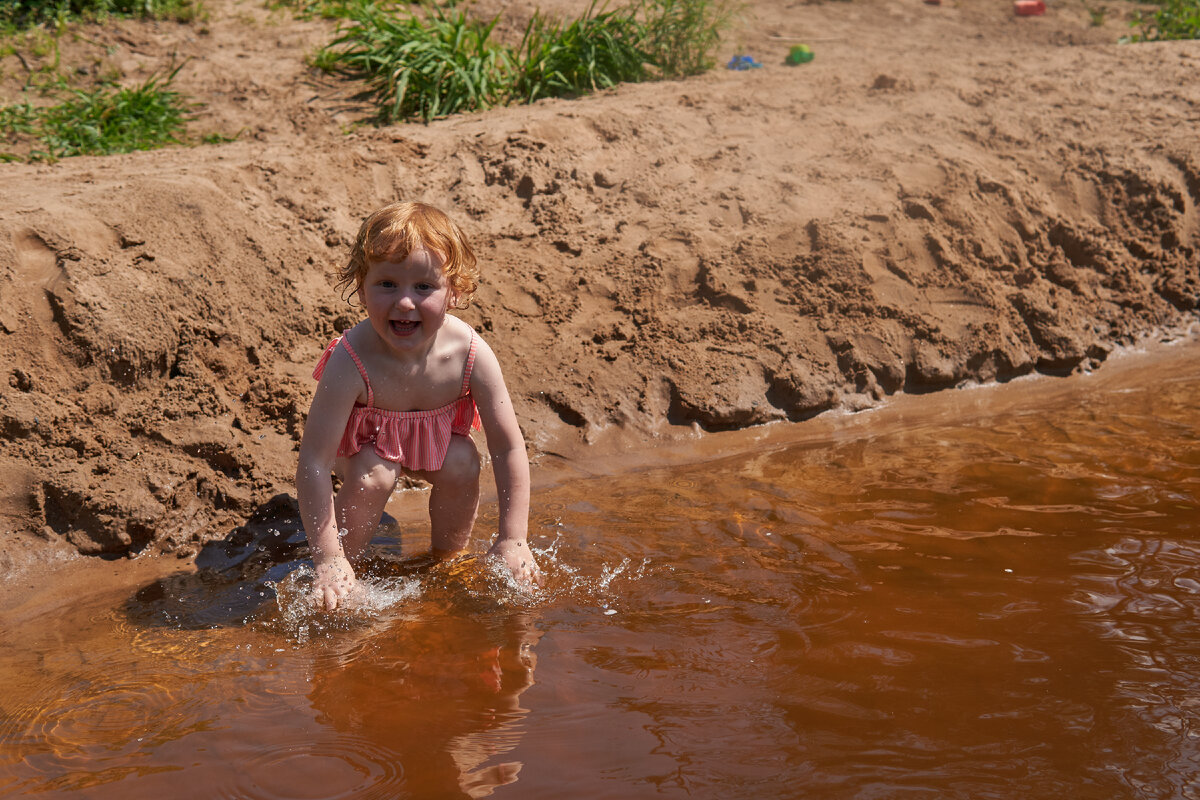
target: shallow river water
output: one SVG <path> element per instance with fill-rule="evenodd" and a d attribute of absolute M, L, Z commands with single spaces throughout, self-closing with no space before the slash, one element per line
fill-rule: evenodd
<path fill-rule="evenodd" d="M 1095 374 L 899 399 L 881 410 L 708 439 L 694 450 L 706 458 L 606 476 L 570 476 L 535 494 L 531 536 L 547 578 L 533 596 L 516 591 L 477 558 L 433 566 L 421 563 L 419 537 L 379 539 L 367 607 L 331 618 L 305 611 L 301 599 L 306 570 L 284 548 L 231 542 L 209 554 L 202 571 L 113 579 L 102 592 L 67 578 L 30 589 L 0 610 L 0 795 L 11 797 L 445 798 L 489 795 L 518 798 L 1198 798 L 1200 789 L 1200 343 L 1115 359 Z"/>

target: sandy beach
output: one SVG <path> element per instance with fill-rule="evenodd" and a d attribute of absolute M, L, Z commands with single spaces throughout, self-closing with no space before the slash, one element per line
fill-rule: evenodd
<path fill-rule="evenodd" d="M 237 137 L 229 143 L 0 167 L 0 563 L 8 567 L 53 549 L 89 554 L 190 553 L 244 523 L 290 486 L 317 359 L 329 339 L 360 316 L 335 293 L 331 279 L 364 213 L 397 197 L 438 204 L 459 221 L 481 257 L 484 284 L 464 317 L 488 340 L 503 362 L 534 465 L 645 450 L 689 436 L 869 407 L 899 393 L 916 394 L 1030 374 L 1099 369 L 1116 346 L 1195 335 L 1200 309 L 1200 41 L 1118 45 L 1135 4 L 1111 3 L 1100 25 L 1079 0 L 1050 1 L 1045 16 L 1017 17 L 1008 2 L 980 1 L 753 2 L 720 47 L 720 59 L 751 53 L 764 67 L 618 88 L 579 99 L 546 101 L 419 124 L 374 128 L 348 86 L 307 67 L 306 56 L 332 36 L 333 21 L 299 21 L 252 0 L 208 0 L 204 26 L 123 21 L 92 27 L 62 47 L 64 65 L 112 65 L 132 83 L 182 62 L 174 87 L 198 103 L 190 134 Z M 518 35 L 535 6 L 486 0 L 472 7 L 480 15 L 502 14 L 501 35 Z M 27 73 L 11 55 L 0 61 L 0 99 L 15 103 Z M 783 59 L 794 42 L 810 43 L 816 59 L 794 68 Z M 541 9 L 577 15 L 587 4 L 554 0 Z"/>

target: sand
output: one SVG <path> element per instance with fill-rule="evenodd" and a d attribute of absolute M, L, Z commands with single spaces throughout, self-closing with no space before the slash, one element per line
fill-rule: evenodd
<path fill-rule="evenodd" d="M 454 214 L 481 254 L 485 282 L 465 316 L 500 355 L 535 465 L 624 452 L 631 458 L 682 437 L 868 407 L 889 398 L 1040 372 L 1058 375 L 1100 367 L 1115 347 L 1194 333 L 1200 312 L 1200 41 L 1120 46 L 1134 4 L 1110 4 L 1099 27 L 1078 0 L 1051 0 L 1045 16 L 1022 18 L 998 0 L 754 2 L 721 46 L 720 57 L 749 52 L 765 67 L 614 90 L 420 124 L 373 128 L 347 86 L 311 70 L 304 59 L 331 34 L 333 22 L 295 20 L 254 0 L 206 0 L 210 18 L 199 24 L 117 22 L 88 28 L 62 48 L 63 64 L 83 77 L 118 68 L 130 85 L 182 62 L 174 86 L 199 103 L 190 134 L 237 136 L 231 143 L 39 164 L 0 164 L 0 567 L 55 549 L 114 557 L 137 553 L 193 554 L 202 543 L 288 508 L 295 457 L 313 384 L 308 374 L 326 342 L 359 315 L 334 293 L 330 279 L 364 213 L 395 198 L 429 201 Z M 502 34 L 520 31 L 533 5 L 477 3 L 479 13 L 503 13 Z M 0 61 L 0 98 L 16 100 L 26 67 L 12 55 Z M 810 43 L 816 60 L 796 68 L 783 65 L 789 46 Z M 542 8 L 575 15 L 588 4 L 555 0 Z"/>

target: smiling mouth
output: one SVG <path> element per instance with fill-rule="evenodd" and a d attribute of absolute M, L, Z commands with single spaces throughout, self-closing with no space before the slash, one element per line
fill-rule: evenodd
<path fill-rule="evenodd" d="M 410 334 L 420 325 L 419 321 L 397 320 L 391 320 L 389 323 L 392 331 L 396 334 L 402 336 Z"/>

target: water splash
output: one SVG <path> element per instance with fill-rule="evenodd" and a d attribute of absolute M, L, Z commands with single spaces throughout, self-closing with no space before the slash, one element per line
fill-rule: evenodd
<path fill-rule="evenodd" d="M 615 564 L 601 562 L 599 575 L 587 574 L 573 564 L 566 551 L 571 545 L 560 529 L 554 539 L 542 548 L 532 548 L 541 565 L 544 576 L 538 599 L 545 605 L 559 605 L 567 602 L 582 605 L 596 605 L 607 610 L 616 599 L 628 590 L 628 585 L 642 580 L 652 573 L 651 560 L 647 557 L 636 563 L 627 555 Z"/>
<path fill-rule="evenodd" d="M 531 540 L 530 547 L 543 573 L 540 583 L 532 586 L 517 581 L 501 561 L 475 552 L 444 561 L 428 556 L 397 558 L 385 554 L 372 556 L 358 571 L 357 590 L 332 613 L 320 608 L 312 590 L 316 574 L 310 563 L 301 565 L 265 585 L 273 592 L 276 613 L 264 623 L 297 645 L 340 631 L 358 630 L 396 619 L 407 612 L 420 615 L 422 607 L 430 603 L 465 614 L 485 615 L 494 610 L 570 606 L 599 608 L 607 612 L 632 590 L 630 586 L 653 573 L 651 560 L 623 556 L 611 563 L 600 562 L 598 572 L 578 566 L 589 561 L 574 551 L 579 542 L 562 526 L 555 526 L 553 539 L 540 546 Z"/>
<path fill-rule="evenodd" d="M 413 576 L 385 577 L 360 576 L 355 592 L 343 602 L 337 613 L 331 614 L 320 608 L 313 591 L 315 572 L 311 566 L 303 565 L 289 573 L 279 581 L 266 584 L 274 590 L 278 617 L 274 622 L 288 635 L 303 643 L 315 634 L 337 629 L 346 630 L 379 620 L 389 612 L 422 596 L 422 588 L 419 579 Z"/>

